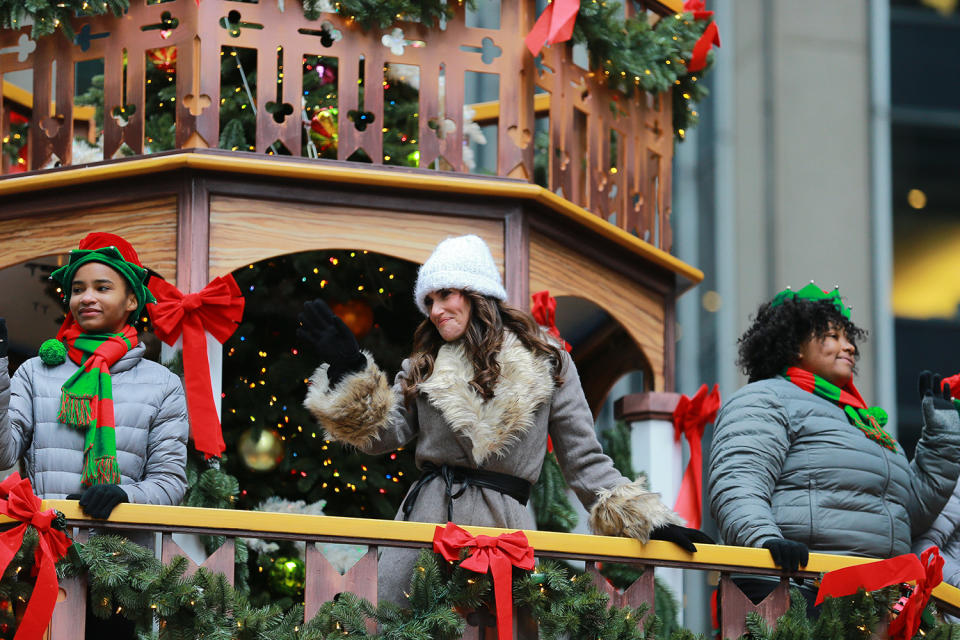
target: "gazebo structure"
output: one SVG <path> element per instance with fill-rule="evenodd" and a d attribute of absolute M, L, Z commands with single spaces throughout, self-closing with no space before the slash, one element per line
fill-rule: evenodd
<path fill-rule="evenodd" d="M 535 59 L 522 43 L 534 20 L 534 2 L 503 2 L 497 28 L 470 27 L 467 8 L 458 4 L 442 30 L 424 23 L 398 21 L 393 27 L 364 29 L 359 20 L 329 12 L 309 21 L 296 3 L 177 0 L 146 4 L 140 0 L 123 15 L 74 18 L 72 43 L 61 31 L 33 40 L 30 27 L 0 32 L 0 77 L 31 71 L 32 92 L 4 80 L 3 136 L 17 135 L 12 123 L 27 121 L 18 174 L 0 179 L 2 199 L 0 268 L 68 250 L 90 229 L 111 228 L 131 240 L 147 263 L 186 292 L 199 290 L 212 278 L 274 255 L 311 249 L 342 248 L 371 250 L 421 263 L 444 236 L 474 231 L 488 242 L 502 268 L 511 301 L 526 307 L 531 292 L 546 289 L 561 299 L 559 320 L 563 329 L 565 296 L 588 300 L 608 317 L 575 353 L 595 408 L 623 372 L 643 370 L 650 390 L 672 390 L 675 298 L 702 274 L 670 255 L 670 175 L 674 138 L 670 95 L 624 94 L 600 74 L 577 66 L 570 46 L 549 46 Z M 101 161 L 79 165 L 73 158 L 77 135 L 92 141 L 90 106 L 77 105 L 75 81 L 83 64 L 103 60 Z M 407 162 L 420 168 L 390 166 L 390 83 L 397 71 L 416 76 L 413 126 L 407 117 Z M 492 134 L 490 175 L 465 174 L 464 104 Z M 219 150 L 231 121 L 223 108 L 230 88 L 243 98 L 249 145 L 242 151 Z M 333 102 L 311 106 L 305 85 L 323 64 L 336 67 Z M 467 105 L 464 80 L 473 73 L 496 79 L 498 99 Z M 647 2 L 649 21 L 679 19 L 680 2 Z M 152 122 L 162 115 L 169 118 L 169 150 L 150 136 Z M 231 59 L 248 64 L 241 87 L 224 86 Z M 319 152 L 308 134 L 320 119 L 334 143 Z M 167 84 L 165 101 L 151 94 L 158 77 Z M 539 168 L 542 186 L 532 183 Z"/>

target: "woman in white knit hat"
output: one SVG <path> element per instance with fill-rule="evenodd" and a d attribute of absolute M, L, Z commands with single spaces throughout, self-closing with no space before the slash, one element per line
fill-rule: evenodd
<path fill-rule="evenodd" d="M 594 422 L 572 360 L 537 325 L 530 314 L 505 304 L 507 295 L 488 247 L 477 235 L 467 235 L 443 240 L 419 270 L 414 294 L 416 304 L 427 317 L 415 331 L 413 351 L 391 386 L 370 355 L 360 351 L 351 331 L 319 300 L 306 303 L 297 336 L 316 350 L 322 363 L 312 378 L 305 405 L 332 438 L 374 455 L 389 452 L 417 438 L 416 461 L 423 474 L 409 491 L 396 518 L 412 521 L 532 529 L 535 525 L 525 505 L 532 485 L 538 479 L 549 434 L 566 480 L 590 513 L 590 527 L 599 534 L 670 540 L 693 552 L 695 542 L 711 542 L 702 532 L 680 526 L 682 520 L 649 491 L 619 474 L 596 440 Z M 387 549 L 380 560 L 380 598 L 402 603 L 402 593 L 408 586 L 417 551 Z"/>

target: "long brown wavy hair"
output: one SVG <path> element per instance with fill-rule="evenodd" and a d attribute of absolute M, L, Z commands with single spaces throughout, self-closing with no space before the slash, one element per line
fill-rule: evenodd
<path fill-rule="evenodd" d="M 502 346 L 505 329 L 511 331 L 527 349 L 536 354 L 543 354 L 552 362 L 554 383 L 559 386 L 563 381 L 560 376 L 561 356 L 559 348 L 543 337 L 542 330 L 530 314 L 500 301 L 469 290 L 460 290 L 461 294 L 469 300 L 471 305 L 470 320 L 462 339 L 467 356 L 472 361 L 475 375 L 470 383 L 471 387 L 487 401 L 494 396 L 494 387 L 501 374 L 498 356 Z M 417 328 L 414 334 L 413 350 L 410 356 L 410 374 L 401 383 L 405 405 L 411 406 L 416 396 L 419 383 L 428 379 L 433 371 L 435 360 L 440 348 L 445 342 L 430 319 L 426 318 Z"/>

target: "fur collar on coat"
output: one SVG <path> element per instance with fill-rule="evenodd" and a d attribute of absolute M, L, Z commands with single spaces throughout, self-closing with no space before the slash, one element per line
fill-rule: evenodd
<path fill-rule="evenodd" d="M 512 332 L 505 332 L 502 347 L 497 359 L 501 367 L 501 376 L 495 385 L 493 398 L 486 401 L 469 385 L 474 376 L 474 369 L 461 342 L 444 344 L 439 350 L 431 376 L 419 385 L 419 390 L 441 414 L 452 430 L 469 438 L 473 444 L 472 455 L 477 464 L 482 464 L 492 456 L 502 457 L 510 446 L 519 440 L 533 425 L 536 411 L 552 396 L 554 390 L 553 367 L 548 357 L 530 352 Z"/>

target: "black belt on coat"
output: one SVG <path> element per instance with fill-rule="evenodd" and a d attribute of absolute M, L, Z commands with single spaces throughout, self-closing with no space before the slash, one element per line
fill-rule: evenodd
<path fill-rule="evenodd" d="M 450 465 L 437 465 L 431 462 L 425 462 L 421 475 L 411 488 L 401 507 L 404 521 L 408 519 L 421 490 L 428 482 L 438 477 L 442 478 L 446 486 L 448 521 L 453 521 L 453 501 L 461 496 L 469 486 L 492 489 L 515 499 L 523 506 L 527 505 L 532 485 L 528 481 L 508 474 L 479 469 L 475 469 Z M 460 488 L 454 491 L 454 484 L 461 484 Z"/>

